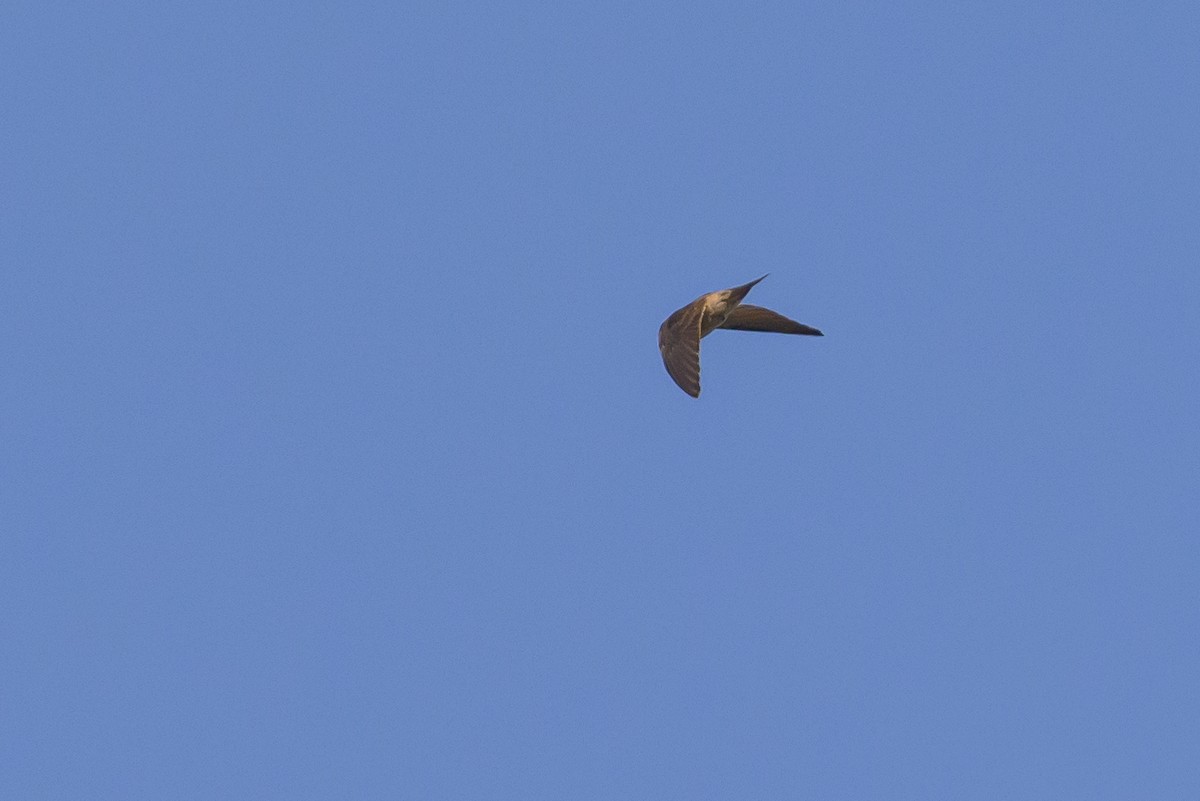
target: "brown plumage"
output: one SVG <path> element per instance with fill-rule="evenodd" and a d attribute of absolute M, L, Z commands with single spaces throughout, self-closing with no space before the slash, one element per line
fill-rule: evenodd
<path fill-rule="evenodd" d="M 718 328 L 740 330 L 823 336 L 818 329 L 799 323 L 766 308 L 740 303 L 750 290 L 765 276 L 738 287 L 705 294 L 672 314 L 662 324 L 659 331 L 659 346 L 667 371 L 680 388 L 693 397 L 700 395 L 700 339 Z"/>

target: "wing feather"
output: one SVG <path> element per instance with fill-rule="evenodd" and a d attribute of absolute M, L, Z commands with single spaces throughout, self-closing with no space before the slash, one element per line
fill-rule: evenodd
<path fill-rule="evenodd" d="M 702 308 L 699 304 L 693 303 L 673 313 L 661 326 L 659 332 L 659 345 L 665 367 L 676 384 L 692 397 L 698 397 L 700 393 L 700 347 Z"/>
<path fill-rule="evenodd" d="M 732 310 L 720 328 L 728 329 L 819 336 L 823 335 L 820 330 L 797 322 L 768 309 L 748 304 L 740 304 Z"/>

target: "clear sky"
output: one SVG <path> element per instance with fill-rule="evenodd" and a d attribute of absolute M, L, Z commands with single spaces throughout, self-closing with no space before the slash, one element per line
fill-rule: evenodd
<path fill-rule="evenodd" d="M 385 798 L 390 799 L 1200 799 L 1200 270 L 1200 8 L 1194 3 L 650 2 L 604 3 L 15 3 L 0 24 L 0 367 L 0 796 L 13 799 Z M 696 296 L 766 274 L 748 299 L 825 330 L 824 339 L 720 331 L 703 341 L 703 395 L 690 399 L 665 374 L 655 342 L 660 321 Z"/>

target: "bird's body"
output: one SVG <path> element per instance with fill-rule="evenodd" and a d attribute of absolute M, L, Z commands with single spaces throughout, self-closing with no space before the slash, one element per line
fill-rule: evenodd
<path fill-rule="evenodd" d="M 822 331 L 794 321 L 768 309 L 740 303 L 750 290 L 765 276 L 741 286 L 705 294 L 670 315 L 661 326 L 659 332 L 659 346 L 667 371 L 680 387 L 694 398 L 700 394 L 699 374 L 700 370 L 699 353 L 700 339 L 718 328 L 822 336 Z"/>

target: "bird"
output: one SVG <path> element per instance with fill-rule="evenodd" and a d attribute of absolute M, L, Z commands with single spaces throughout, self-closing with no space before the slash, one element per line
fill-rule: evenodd
<path fill-rule="evenodd" d="M 799 323 L 768 309 L 741 302 L 753 287 L 768 276 L 764 275 L 753 281 L 733 288 L 707 293 L 671 314 L 660 326 L 658 337 L 660 351 L 667 371 L 676 384 L 691 397 L 698 398 L 700 393 L 700 340 L 717 328 L 736 330 L 769 332 L 815 336 L 823 336 L 821 330 Z"/>

